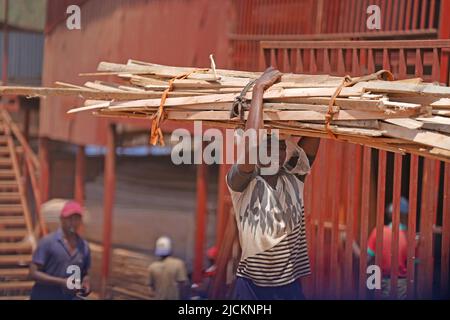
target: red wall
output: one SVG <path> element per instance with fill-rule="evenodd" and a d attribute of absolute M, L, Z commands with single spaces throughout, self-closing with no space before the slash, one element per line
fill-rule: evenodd
<path fill-rule="evenodd" d="M 81 5 L 81 30 L 67 30 L 65 22 L 59 19 L 65 11 L 63 6 L 56 6 L 49 18 L 44 51 L 43 86 L 51 86 L 57 81 L 81 84 L 92 79 L 78 76 L 79 72 L 94 72 L 100 61 L 124 63 L 130 58 L 163 64 L 204 67 L 209 65 L 209 54 L 214 53 L 217 67 L 227 67 L 227 37 L 229 1 L 187 0 L 156 0 L 152 1 L 138 0 L 90 0 Z M 66 141 L 78 144 L 105 144 L 105 136 L 106 120 L 97 118 L 88 113 L 67 116 L 66 111 L 72 107 L 82 103 L 81 99 L 50 97 L 42 100 L 40 118 L 40 135 L 53 139 Z M 62 21 L 52 28 L 50 22 Z M 149 128 L 150 123 L 140 122 Z"/>

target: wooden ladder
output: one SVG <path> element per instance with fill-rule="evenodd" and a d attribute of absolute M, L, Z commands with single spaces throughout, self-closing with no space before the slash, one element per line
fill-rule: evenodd
<path fill-rule="evenodd" d="M 16 148 L 12 137 L 11 130 L 0 112 L 0 300 L 9 300 L 28 299 L 34 281 L 30 281 L 28 277 L 28 267 L 31 260 L 33 247 L 35 242 L 34 238 L 31 218 L 28 208 L 25 191 L 21 176 L 16 152 Z"/>

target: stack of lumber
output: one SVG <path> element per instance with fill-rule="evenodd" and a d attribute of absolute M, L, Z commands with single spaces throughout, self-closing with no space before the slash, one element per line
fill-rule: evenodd
<path fill-rule="evenodd" d="M 354 79 L 333 98 L 345 78 L 325 75 L 284 74 L 279 82 L 264 93 L 264 118 L 266 127 L 280 129 L 281 133 L 297 136 L 307 136 L 338 139 L 389 151 L 422 155 L 446 161 L 450 161 L 450 88 L 436 84 L 425 83 L 419 78 L 395 81 L 381 80 L 390 73 L 386 71 Z M 86 100 L 84 106 L 70 110 L 71 113 L 89 111 L 99 116 L 147 119 L 155 119 L 159 108 L 163 119 L 178 121 L 190 121 L 201 120 L 212 126 L 224 128 L 243 127 L 244 123 L 240 116 L 231 116 L 230 112 L 234 100 L 251 80 L 258 78 L 261 73 L 216 69 L 202 69 L 166 66 L 131 60 L 126 64 L 100 62 L 98 72 L 80 75 L 101 77 L 115 75 L 118 80 L 112 83 L 99 80 L 86 82 L 83 87 L 59 82 L 57 88 L 0 87 L 0 94 L 45 95 L 78 95 Z M 325 126 L 327 113 L 332 114 L 332 122 Z M 245 97 L 250 102 L 252 95 L 250 90 Z M 249 114 L 246 110 L 242 115 L 244 119 Z M 164 92 L 168 92 L 166 100 Z"/>
<path fill-rule="evenodd" d="M 108 298 L 116 300 L 145 300 L 152 299 L 149 293 L 148 280 L 148 267 L 155 260 L 148 256 L 137 252 L 124 249 L 116 248 L 112 250 L 111 267 L 110 275 L 108 279 L 107 290 L 107 294 Z M 93 267 L 91 271 L 91 275 L 96 275 L 91 280 L 100 279 L 101 268 L 101 259 L 103 250 L 101 245 L 90 243 L 90 247 L 93 261 Z M 94 289 L 100 289 L 100 283 L 93 283 Z"/>

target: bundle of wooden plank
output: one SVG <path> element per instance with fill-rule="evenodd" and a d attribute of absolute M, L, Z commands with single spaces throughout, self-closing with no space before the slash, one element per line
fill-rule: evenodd
<path fill-rule="evenodd" d="M 264 118 L 266 127 L 279 129 L 281 133 L 297 136 L 308 136 L 338 139 L 389 151 L 422 155 L 450 162 L 450 87 L 427 83 L 418 78 L 395 81 L 386 81 L 390 76 L 389 71 L 381 71 L 375 74 L 351 79 L 326 75 L 284 74 L 279 82 L 264 93 Z M 233 103 L 248 83 L 259 77 L 260 73 L 217 69 L 213 67 L 205 69 L 166 66 L 132 60 L 124 64 L 101 62 L 96 73 L 80 74 L 86 76 L 117 76 L 119 80 L 113 83 L 102 81 L 88 82 L 81 86 L 58 82 L 59 88 L 0 87 L 0 94 L 20 94 L 29 96 L 44 95 L 78 95 L 86 99 L 84 106 L 70 110 L 71 113 L 90 111 L 99 116 L 151 119 L 158 124 L 160 120 L 190 121 L 201 120 L 212 126 L 227 128 L 243 127 L 248 110 L 244 108 L 232 113 Z M 246 101 L 251 102 L 251 89 L 244 96 Z"/>

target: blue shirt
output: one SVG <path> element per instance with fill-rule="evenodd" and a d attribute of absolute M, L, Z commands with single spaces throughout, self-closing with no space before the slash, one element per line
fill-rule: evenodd
<path fill-rule="evenodd" d="M 76 248 L 72 254 L 64 241 L 64 236 L 61 228 L 55 232 L 48 235 L 41 239 L 36 250 L 33 254 L 32 262 L 40 266 L 40 271 L 52 276 L 63 278 L 69 277 L 72 274 L 67 272 L 67 268 L 72 265 L 77 265 L 80 269 L 82 278 L 87 275 L 91 263 L 90 250 L 87 242 L 78 236 Z M 41 299 L 61 300 L 72 299 L 75 295 L 66 293 L 61 286 L 45 284 L 36 282 L 32 289 L 31 295 L 31 299 Z"/>

